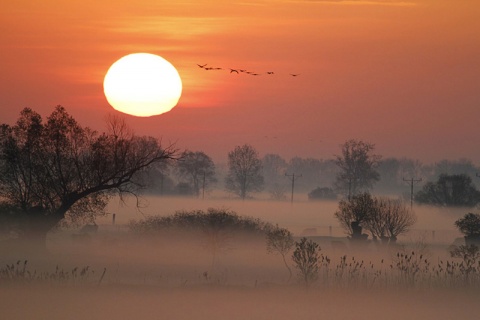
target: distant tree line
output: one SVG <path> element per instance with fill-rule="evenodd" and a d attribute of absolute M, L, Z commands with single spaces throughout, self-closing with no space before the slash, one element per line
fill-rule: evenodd
<path fill-rule="evenodd" d="M 375 145 L 352 138 L 340 146 L 340 153 L 329 159 L 321 159 L 294 157 L 288 161 L 277 154 L 267 154 L 261 157 L 256 149 L 250 145 L 237 146 L 227 154 L 227 163 L 218 165 L 203 151 L 185 151 L 179 161 L 153 167 L 145 175 L 151 186 L 148 191 L 155 194 L 172 195 L 187 195 L 199 197 L 216 189 L 223 189 L 243 199 L 248 198 L 261 191 L 267 192 L 272 200 L 286 200 L 291 190 L 291 175 L 296 174 L 295 192 L 307 193 L 310 200 L 335 200 L 345 198 L 364 192 L 399 197 L 410 201 L 411 181 L 413 181 L 415 203 L 452 206 L 473 206 L 479 202 L 477 187 L 480 182 L 476 175 L 480 170 L 470 160 L 462 159 L 457 161 L 443 160 L 434 164 L 424 164 L 417 160 L 405 158 L 384 158 L 374 153 Z M 449 189 L 452 193 L 449 197 L 446 193 Z"/>

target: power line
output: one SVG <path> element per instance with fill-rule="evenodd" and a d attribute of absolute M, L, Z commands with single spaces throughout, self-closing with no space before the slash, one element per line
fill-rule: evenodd
<path fill-rule="evenodd" d="M 291 203 L 293 204 L 294 195 L 294 191 L 295 179 L 298 178 L 302 177 L 302 175 L 301 174 L 296 176 L 295 173 L 289 175 L 286 173 L 285 172 L 285 176 L 290 178 L 291 182 L 292 180 L 291 195 Z"/>
<path fill-rule="evenodd" d="M 422 178 L 418 179 L 410 178 L 412 179 L 407 179 L 403 178 L 403 181 L 409 182 L 410 183 L 411 191 L 411 209 L 413 209 L 413 199 L 414 195 L 413 190 L 414 184 L 422 181 Z"/>

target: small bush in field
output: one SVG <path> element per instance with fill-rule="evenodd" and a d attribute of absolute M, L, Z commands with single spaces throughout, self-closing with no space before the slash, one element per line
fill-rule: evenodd
<path fill-rule="evenodd" d="M 272 228 L 272 224 L 264 222 L 257 218 L 247 217 L 241 217 L 234 212 L 226 209 L 218 209 L 210 208 L 206 211 L 201 210 L 183 211 L 178 211 L 169 216 L 151 216 L 139 221 L 130 221 L 129 226 L 130 230 L 138 234 L 154 234 L 163 232 L 169 229 L 178 231 L 185 230 L 185 231 L 194 230 L 202 231 L 209 230 L 221 230 L 225 231 L 255 234 L 263 235 L 268 230 Z"/>
<path fill-rule="evenodd" d="M 299 280 L 304 283 L 307 288 L 314 282 L 318 279 L 319 269 L 319 261 L 320 257 L 319 253 L 320 249 L 319 245 L 315 242 L 311 240 L 307 240 L 304 236 L 300 241 L 295 243 L 296 248 L 293 253 L 292 258 L 298 271 Z"/>
<path fill-rule="evenodd" d="M 279 254 L 281 255 L 284 263 L 289 272 L 289 276 L 288 280 L 289 282 L 292 276 L 292 272 L 286 260 L 286 255 L 290 252 L 293 247 L 295 243 L 293 239 L 293 234 L 287 229 L 281 228 L 277 224 L 276 226 L 267 231 L 266 238 L 267 253 Z"/>
<path fill-rule="evenodd" d="M 317 187 L 309 193 L 308 194 L 308 199 L 311 200 L 335 200 L 337 199 L 337 195 L 333 189 L 328 187 Z"/>
<path fill-rule="evenodd" d="M 480 263 L 479 265 L 480 257 L 480 248 L 475 245 L 463 245 L 459 246 L 453 246 L 450 251 L 451 257 L 456 258 L 462 259 L 462 261 L 459 265 L 459 269 L 463 276 L 466 283 L 468 283 L 472 274 L 478 274 L 480 271 Z"/>
<path fill-rule="evenodd" d="M 467 236 L 470 235 L 480 235 L 480 214 L 468 213 L 463 217 L 455 221 L 455 225 L 463 234 Z"/>
<path fill-rule="evenodd" d="M 184 211 L 177 211 L 173 215 L 164 217 L 156 216 L 149 217 L 140 221 L 131 221 L 129 227 L 135 234 L 152 235 L 161 234 L 169 230 L 177 232 L 188 232 L 191 234 L 199 234 L 203 245 L 212 255 L 212 269 L 214 269 L 217 257 L 220 252 L 227 249 L 230 245 L 230 241 L 235 234 L 242 234 L 252 236 L 259 236 L 264 237 L 266 232 L 274 227 L 270 224 L 255 218 L 238 216 L 235 212 L 224 209 L 216 209 L 210 208 L 206 212 L 202 210 Z"/>

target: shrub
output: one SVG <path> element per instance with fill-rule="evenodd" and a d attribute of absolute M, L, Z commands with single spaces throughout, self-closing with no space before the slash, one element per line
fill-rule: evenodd
<path fill-rule="evenodd" d="M 304 236 L 300 241 L 295 243 L 296 248 L 293 253 L 292 258 L 298 271 L 299 280 L 304 283 L 307 288 L 314 282 L 318 279 L 319 267 L 319 260 L 320 258 L 319 253 L 320 249 L 319 245 L 315 242 L 311 240 L 307 240 Z"/>
<path fill-rule="evenodd" d="M 308 194 L 308 199 L 311 200 L 334 200 L 337 198 L 337 194 L 335 192 L 332 188 L 324 187 L 318 187 L 309 193 Z"/>
<path fill-rule="evenodd" d="M 339 210 L 334 214 L 340 224 L 345 230 L 352 240 L 366 240 L 369 235 L 362 233 L 363 229 L 367 229 L 371 234 L 374 240 L 379 239 L 386 243 L 394 243 L 399 235 L 407 233 L 416 221 L 416 215 L 407 207 L 403 201 L 386 198 L 376 198 L 367 193 L 356 195 L 348 200 L 341 200 L 339 204 Z"/>
<path fill-rule="evenodd" d="M 466 284 L 468 284 L 470 279 L 471 274 L 480 272 L 480 267 L 479 263 L 480 257 L 480 250 L 478 246 L 474 245 L 462 245 L 460 246 L 455 246 L 451 248 L 450 253 L 452 258 L 458 258 L 462 259 L 462 263 L 459 266 L 459 271 L 463 274 L 464 278 Z"/>
<path fill-rule="evenodd" d="M 480 236 L 480 214 L 468 213 L 463 217 L 455 221 L 455 225 L 459 230 L 462 233 L 466 236 Z"/>
<path fill-rule="evenodd" d="M 290 281 L 292 274 L 291 268 L 289 266 L 286 260 L 286 255 L 290 252 L 294 245 L 293 234 L 287 229 L 281 228 L 277 225 L 268 231 L 267 230 L 266 239 L 267 253 L 277 254 L 281 255 L 284 263 L 289 272 L 289 276 L 288 281 Z"/>
<path fill-rule="evenodd" d="M 235 212 L 224 209 L 217 209 L 209 208 L 206 212 L 202 210 L 184 211 L 177 211 L 173 215 L 164 217 L 158 216 L 152 216 L 140 221 L 131 221 L 129 225 L 130 230 L 137 234 L 146 235 L 159 235 L 167 231 L 184 232 L 200 237 L 200 241 L 206 250 L 210 252 L 212 256 L 212 270 L 216 269 L 215 268 L 217 257 L 220 252 L 229 248 L 230 242 L 234 234 L 245 234 L 257 236 L 265 236 L 266 232 L 274 227 L 270 224 L 262 221 L 256 218 L 238 216 Z"/>
<path fill-rule="evenodd" d="M 130 221 L 129 226 L 130 230 L 137 234 L 158 234 L 167 230 L 184 231 L 191 231 L 220 230 L 243 233 L 257 234 L 262 235 L 273 227 L 270 223 L 264 222 L 257 218 L 247 217 L 242 217 L 233 211 L 225 209 L 219 209 L 209 208 L 206 212 L 202 210 L 182 211 L 178 211 L 169 216 L 151 216 L 139 221 Z"/>

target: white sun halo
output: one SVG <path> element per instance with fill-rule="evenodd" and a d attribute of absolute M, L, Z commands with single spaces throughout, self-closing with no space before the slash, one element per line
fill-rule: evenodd
<path fill-rule="evenodd" d="M 163 58 L 157 55 L 146 53 L 135 53 L 124 56 L 113 64 L 107 72 L 104 79 L 104 92 L 107 100 L 112 107 L 121 112 L 136 116 L 145 117 L 162 114 L 171 110 L 177 104 L 182 92 L 182 83 L 178 72 L 172 64 Z"/>

